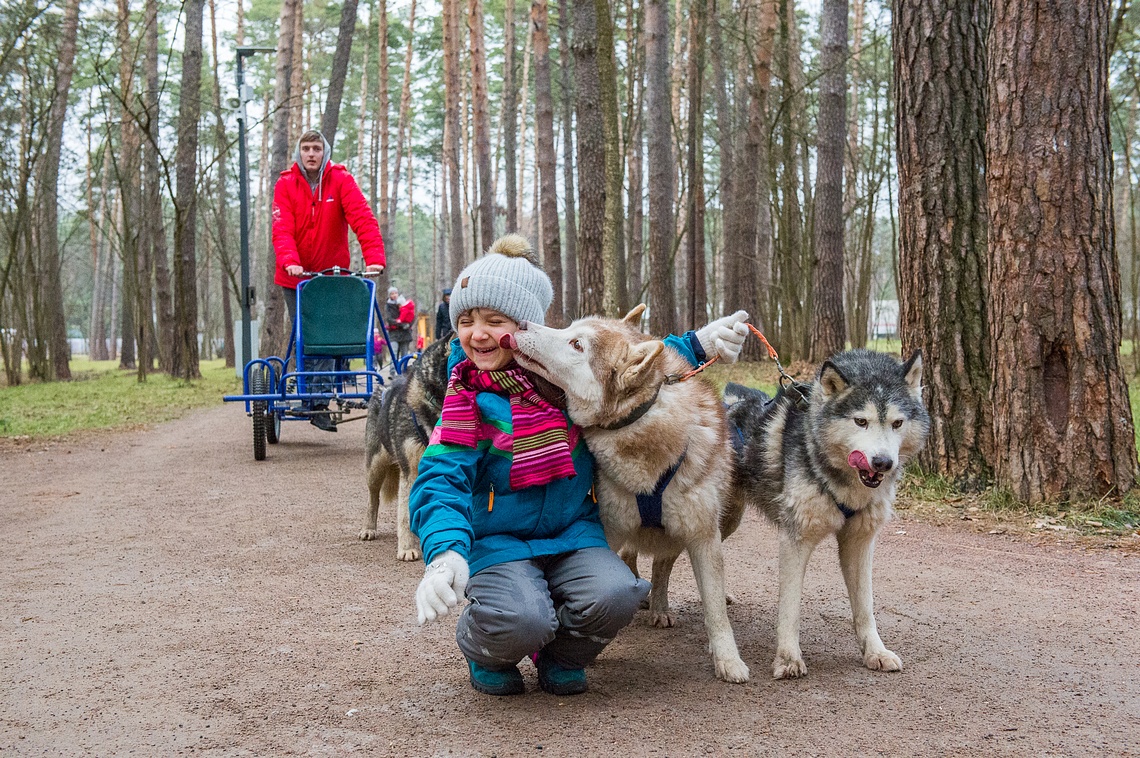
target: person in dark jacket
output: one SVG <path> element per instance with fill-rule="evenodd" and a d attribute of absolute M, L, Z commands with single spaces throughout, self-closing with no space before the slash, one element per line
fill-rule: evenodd
<path fill-rule="evenodd" d="M 282 286 L 291 324 L 296 324 L 297 314 L 296 289 L 306 271 L 315 272 L 336 266 L 348 269 L 351 263 L 348 242 L 348 229 L 352 229 L 360 243 L 367 271 L 382 272 L 385 266 L 384 244 L 377 221 L 356 182 L 344 166 L 330 161 L 331 147 L 319 131 L 311 130 L 302 134 L 294 153 L 294 164 L 281 174 L 275 185 L 272 216 L 272 237 L 276 261 L 275 284 Z M 309 407 L 318 413 L 312 416 L 311 423 L 321 429 L 335 433 L 336 427 L 327 411 L 328 401 L 315 400 Z M 302 371 L 333 371 L 335 361 L 330 358 L 307 359 Z M 313 392 L 324 392 L 330 388 L 328 380 L 314 379 L 308 384 Z"/>
<path fill-rule="evenodd" d="M 442 290 L 442 300 L 437 309 L 436 315 L 435 334 L 435 340 L 448 339 L 453 332 L 451 325 L 449 310 L 449 306 L 452 290 L 451 288 L 446 288 Z"/>

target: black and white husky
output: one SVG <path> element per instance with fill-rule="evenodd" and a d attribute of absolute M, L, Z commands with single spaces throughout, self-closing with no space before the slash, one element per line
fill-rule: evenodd
<path fill-rule="evenodd" d="M 921 396 L 922 359 L 918 350 L 904 363 L 886 354 L 852 349 L 824 361 L 812 385 L 794 385 L 781 391 L 772 402 L 761 392 L 731 384 L 724 391 L 731 418 L 745 443 L 737 458 L 732 497 L 757 506 L 779 529 L 779 604 L 773 678 L 797 678 L 807 674 L 799 643 L 799 611 L 805 568 L 817 544 L 834 533 L 865 667 L 875 670 L 900 671 L 903 663 L 880 639 L 873 613 L 872 560 L 875 537 L 890 516 L 903 466 L 923 447 L 931 424 Z"/>

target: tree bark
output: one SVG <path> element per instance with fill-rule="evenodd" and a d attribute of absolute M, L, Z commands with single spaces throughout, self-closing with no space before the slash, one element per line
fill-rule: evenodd
<path fill-rule="evenodd" d="M 629 302 L 625 272 L 625 254 L 623 240 L 623 200 L 622 196 L 623 176 L 623 153 L 619 128 L 617 92 L 617 72 L 614 56 L 614 34 L 612 14 L 609 0 L 595 0 L 595 14 L 597 33 L 597 48 L 596 52 L 604 141 L 604 219 L 602 240 L 603 270 L 603 313 L 610 317 L 620 317 L 627 311 Z"/>
<path fill-rule="evenodd" d="M 62 380 L 71 379 L 69 363 L 70 356 L 63 299 L 61 261 L 58 232 L 58 181 L 64 126 L 76 52 L 79 0 L 66 0 L 60 34 L 60 47 L 54 94 L 49 119 L 41 179 L 40 194 L 43 199 L 43 223 L 41 233 L 41 283 L 44 307 L 48 322 L 47 337 L 52 379 Z"/>
<path fill-rule="evenodd" d="M 1019 0 L 995 0 L 987 53 L 988 103 L 986 142 L 990 264 L 988 272 L 993 307 L 990 329 L 993 362 L 991 398 L 994 406 L 994 471 L 997 484 L 1030 503 L 1064 498 L 1119 496 L 1133 488 L 1137 470 L 1137 453 L 1128 393 L 1120 366 L 1121 315 L 1118 266 L 1114 246 L 1111 183 L 1112 156 L 1108 120 L 1108 0 L 1075 4 Z"/>
<path fill-rule="evenodd" d="M 203 0 L 187 0 L 184 6 L 185 12 L 183 61 L 176 161 L 176 253 L 174 261 L 175 301 L 175 333 L 172 374 L 185 380 L 200 378 L 199 366 L 196 250 L 195 245 L 197 159 L 203 27 Z"/>
<path fill-rule="evenodd" d="M 330 145 L 335 145 L 335 139 L 338 127 L 340 110 L 351 51 L 352 41 L 356 25 L 358 0 L 343 0 L 336 46 L 331 65 L 325 109 L 321 121 L 321 131 Z"/>
<path fill-rule="evenodd" d="M 707 290 L 705 282 L 704 208 L 703 111 L 705 48 L 703 44 L 691 44 L 687 73 L 688 105 L 687 123 L 688 135 L 686 172 L 689 178 L 688 205 L 686 217 L 686 260 L 689 266 L 687 277 L 689 286 L 682 328 L 696 329 L 707 321 Z M 706 0 L 696 0 L 690 9 L 689 40 L 702 40 L 706 38 Z"/>
<path fill-rule="evenodd" d="M 557 179 L 556 152 L 553 127 L 553 98 L 550 66 L 548 8 L 546 0 L 533 0 L 531 7 L 531 21 L 534 35 L 536 119 L 536 135 L 535 148 L 539 174 L 542 227 L 542 245 L 544 268 L 553 285 L 553 299 L 548 312 L 551 323 L 559 325 L 565 321 L 565 315 L 562 280 L 561 245 L 560 227 L 557 202 Z"/>
<path fill-rule="evenodd" d="M 464 244 L 460 165 L 460 74 L 459 67 L 458 0 L 443 0 L 443 32 L 445 95 L 445 108 L 444 157 L 447 167 L 450 189 L 450 228 L 449 232 L 450 270 L 449 279 L 454 280 L 467 262 L 466 250 Z"/>
<path fill-rule="evenodd" d="M 391 217 L 395 206 L 394 192 L 390 192 L 389 181 L 389 72 L 387 0 L 379 0 L 378 19 L 378 98 L 377 102 L 379 143 L 378 157 L 379 189 L 377 202 L 379 206 L 378 221 L 383 239 L 389 239 Z M 444 19 L 448 17 L 444 5 Z"/>
<path fill-rule="evenodd" d="M 138 369 L 140 382 L 146 378 L 147 361 L 142 359 L 150 345 L 137 344 L 139 361 L 136 361 L 136 327 L 143 315 L 140 293 L 140 216 L 139 169 L 138 156 L 140 144 L 133 106 L 136 102 L 134 56 L 131 52 L 130 7 L 129 0 L 117 0 L 117 32 L 119 51 L 120 115 L 120 142 L 115 164 L 121 200 L 121 252 L 123 267 L 120 368 Z"/>
<path fill-rule="evenodd" d="M 495 216 L 492 186 L 489 107 L 483 7 L 483 0 L 468 0 L 468 12 L 467 16 L 470 44 L 472 95 L 472 115 L 476 158 L 475 162 L 478 174 L 478 223 L 482 251 L 489 249 L 495 240 Z"/>
<path fill-rule="evenodd" d="M 674 169 L 672 155 L 668 49 L 669 33 L 667 0 L 648 0 L 645 7 L 648 150 L 649 176 L 649 231 L 648 246 L 650 286 L 650 333 L 660 335 L 674 332 L 676 323 L 673 261 L 674 217 L 673 207 Z"/>
<path fill-rule="evenodd" d="M 564 184 L 566 237 L 565 254 L 565 265 L 563 270 L 565 301 L 563 312 L 571 319 L 575 318 L 580 310 L 577 246 L 577 226 L 574 177 L 575 171 L 574 149 L 573 92 L 571 75 L 572 57 L 570 46 L 570 30 L 572 25 L 568 0 L 559 0 L 559 54 L 561 94 L 561 108 L 563 148 L 563 178 Z"/>
<path fill-rule="evenodd" d="M 627 266 L 628 291 L 631 304 L 641 303 L 644 298 L 644 281 L 642 273 L 644 254 L 644 190 L 643 186 L 644 140 L 642 100 L 644 96 L 644 38 L 641 32 L 641 5 L 634 6 L 633 0 L 627 0 L 627 22 L 626 35 L 632 58 L 627 67 L 627 87 L 628 107 L 625 131 L 629 181 L 628 200 L 628 243 Z"/>
<path fill-rule="evenodd" d="M 899 273 L 900 331 L 904 356 L 917 348 L 923 349 L 924 397 L 931 414 L 931 434 L 920 461 L 924 468 L 951 478 L 961 489 L 978 490 L 989 480 L 993 446 L 991 408 L 989 403 L 990 365 L 986 234 L 987 230 L 985 171 L 987 0 L 906 0 L 897 5 L 892 29 L 899 185 Z"/>
<path fill-rule="evenodd" d="M 814 219 L 815 264 L 813 268 L 813 308 L 810 329 L 809 360 L 817 364 L 846 347 L 846 330 L 843 300 L 845 247 L 843 202 L 844 152 L 846 137 L 846 58 L 848 50 L 848 0 L 823 0 L 821 11 L 821 67 L 817 144 L 817 165 Z"/>
<path fill-rule="evenodd" d="M 576 100 L 579 225 L 577 243 L 580 289 L 579 315 L 599 315 L 603 313 L 604 278 L 603 257 L 603 242 L 605 211 L 605 196 L 597 189 L 605 186 L 605 157 L 604 130 L 601 111 L 599 74 L 597 62 L 596 0 L 574 0 L 574 35 L 573 44 Z"/>
<path fill-rule="evenodd" d="M 142 216 L 146 237 L 146 256 L 151 266 L 144 276 L 154 279 L 154 308 L 157 321 L 153 340 L 159 370 L 167 372 L 171 371 L 171 352 L 173 341 L 173 303 L 171 293 L 162 189 L 163 183 L 159 160 L 160 85 L 158 63 L 158 0 L 146 0 L 144 32 L 144 62 L 146 81 L 143 100 L 145 132 L 146 136 L 143 147 L 143 209 Z"/>
<path fill-rule="evenodd" d="M 517 181 L 517 138 L 518 92 L 515 80 L 515 0 L 505 0 L 504 41 L 504 60 L 502 77 L 503 105 L 503 115 L 500 126 L 503 138 L 506 210 L 506 233 L 518 232 Z"/>

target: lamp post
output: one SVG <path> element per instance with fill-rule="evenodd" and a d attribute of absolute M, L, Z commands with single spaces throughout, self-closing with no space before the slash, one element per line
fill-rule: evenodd
<path fill-rule="evenodd" d="M 239 178 L 240 223 L 241 294 L 242 324 L 242 356 L 245 363 L 252 359 L 251 308 L 256 294 L 250 283 L 249 240 L 249 225 L 248 160 L 246 144 L 246 124 L 247 120 L 246 105 L 253 97 L 252 87 L 247 86 L 244 81 L 244 58 L 257 53 L 276 52 L 276 48 L 261 46 L 238 46 L 236 50 L 236 79 L 239 105 L 238 114 Z"/>

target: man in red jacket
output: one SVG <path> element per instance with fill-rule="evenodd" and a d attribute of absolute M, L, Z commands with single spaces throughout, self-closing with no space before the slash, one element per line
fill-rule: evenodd
<path fill-rule="evenodd" d="M 280 175 L 274 190 L 272 235 L 276 261 L 275 283 L 283 288 L 291 323 L 296 323 L 296 289 L 305 271 L 315 272 L 335 266 L 349 268 L 351 264 L 348 243 L 348 227 L 352 228 L 360 244 L 367 271 L 382 272 L 385 265 L 384 245 L 376 218 L 356 182 L 343 165 L 332 163 L 329 158 L 331 147 L 319 131 L 311 130 L 302 134 L 294 155 L 294 164 Z M 308 359 L 304 371 L 332 371 L 334 359 Z M 311 418 L 311 423 L 321 429 L 336 432 L 336 427 L 328 413 L 318 413 Z M 313 392 L 328 391 L 329 381 L 313 380 L 311 386 Z M 328 401 L 315 401 L 310 407 L 317 411 L 327 411 Z"/>

